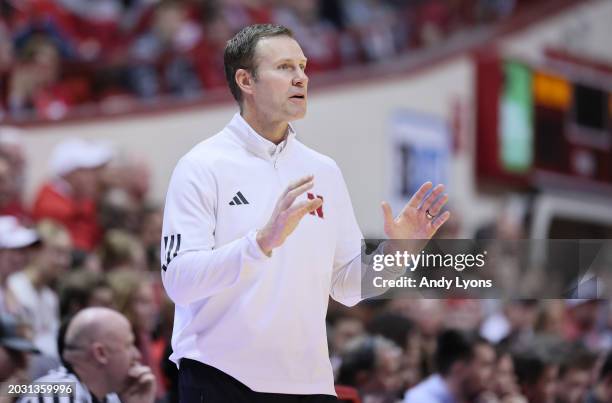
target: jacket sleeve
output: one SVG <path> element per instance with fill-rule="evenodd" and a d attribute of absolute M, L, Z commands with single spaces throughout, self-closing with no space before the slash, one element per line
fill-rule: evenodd
<path fill-rule="evenodd" d="M 372 255 L 382 253 L 384 242 L 371 255 L 366 255 L 364 250 L 362 254 L 362 246 L 363 236 L 356 220 L 349 193 L 339 168 L 337 169 L 338 174 L 339 204 L 337 208 L 341 215 L 334 259 L 330 294 L 333 299 L 347 306 L 353 306 L 364 299 L 380 295 L 387 291 L 389 287 L 373 287 L 373 279 L 377 276 L 386 279 L 396 279 L 405 273 L 406 268 L 402 267 L 398 268 L 394 267 L 386 268 L 381 272 L 374 271 L 372 265 Z"/>
<path fill-rule="evenodd" d="M 340 213 L 339 221 L 339 225 L 335 249 L 330 294 L 333 299 L 347 306 L 352 306 L 358 303 L 362 299 L 361 294 L 361 280 L 362 276 L 361 253 L 361 244 L 363 236 L 356 220 L 349 194 L 343 177 L 339 168 L 335 165 L 338 185 L 336 186 L 339 192 L 336 209 Z"/>
<path fill-rule="evenodd" d="M 216 223 L 217 199 L 217 186 L 215 178 L 209 168 L 203 164 L 185 157 L 179 161 L 172 175 L 165 203 L 161 245 L 162 282 L 169 297 L 178 305 L 187 305 L 201 299 L 209 297 L 235 284 L 248 272 L 256 269 L 267 257 L 261 250 L 255 239 L 255 229 L 243 237 L 219 247 L 215 247 L 214 235 Z"/>

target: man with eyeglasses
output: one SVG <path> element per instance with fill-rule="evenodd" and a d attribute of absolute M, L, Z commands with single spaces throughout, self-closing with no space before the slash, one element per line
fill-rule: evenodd
<path fill-rule="evenodd" d="M 19 403 L 72 402 L 105 403 L 152 403 L 155 399 L 155 378 L 149 367 L 140 364 L 140 354 L 134 343 L 134 336 L 129 322 L 122 314 L 107 308 L 96 307 L 83 309 L 71 320 L 66 330 L 61 351 L 66 367 L 62 367 L 35 381 L 45 386 L 57 383 L 70 387 L 71 393 L 56 394 L 43 393 L 36 396 L 23 396 Z"/>

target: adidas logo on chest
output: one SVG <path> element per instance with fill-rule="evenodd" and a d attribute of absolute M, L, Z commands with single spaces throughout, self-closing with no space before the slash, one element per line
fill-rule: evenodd
<path fill-rule="evenodd" d="M 236 206 L 245 205 L 249 204 L 248 200 L 245 197 L 241 192 L 242 191 L 238 191 L 233 198 L 229 203 L 230 206 Z"/>

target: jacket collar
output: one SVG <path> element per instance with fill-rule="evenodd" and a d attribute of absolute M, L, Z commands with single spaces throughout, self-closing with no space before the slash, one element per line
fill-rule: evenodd
<path fill-rule="evenodd" d="M 285 154 L 290 147 L 296 135 L 293 126 L 289 122 L 287 132 L 283 141 L 277 145 L 257 133 L 239 113 L 236 113 L 230 122 L 227 127 L 241 145 L 254 154 L 264 159 L 272 161 L 282 154 Z"/>

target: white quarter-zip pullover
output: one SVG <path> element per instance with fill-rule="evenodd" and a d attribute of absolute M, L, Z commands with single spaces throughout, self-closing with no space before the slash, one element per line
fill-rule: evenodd
<path fill-rule="evenodd" d="M 188 358 L 208 364 L 228 374 L 257 392 L 300 394 L 334 394 L 332 369 L 328 354 L 325 320 L 329 296 L 346 305 L 352 306 L 361 300 L 361 232 L 356 221 L 348 192 L 340 170 L 332 159 L 314 151 L 297 140 L 291 125 L 284 142 L 277 146 L 256 133 L 240 115 L 236 115 L 221 132 L 197 145 L 178 162 L 170 181 L 164 213 L 162 245 L 162 278 L 166 291 L 176 305 L 172 342 L 173 352 L 170 358 L 177 364 L 181 358 Z M 295 202 L 319 196 L 324 200 L 321 208 L 305 216 L 283 245 L 273 250 L 270 258 L 262 252 L 255 239 L 256 230 L 266 225 L 280 195 L 290 183 L 309 174 L 314 174 L 314 187 Z"/>

